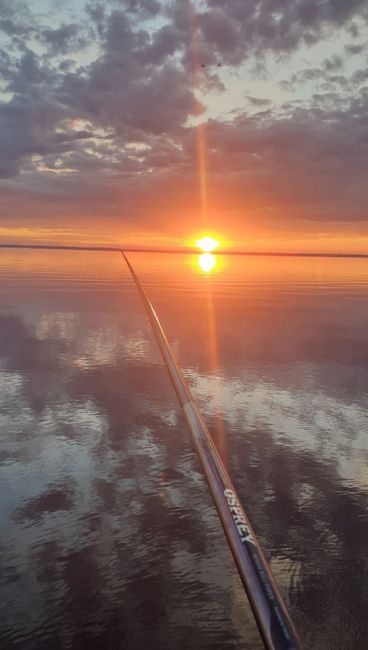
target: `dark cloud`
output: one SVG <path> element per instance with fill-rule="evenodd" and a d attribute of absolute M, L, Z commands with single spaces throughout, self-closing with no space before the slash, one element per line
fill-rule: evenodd
<path fill-rule="evenodd" d="M 367 219 L 365 177 L 368 164 L 368 155 L 365 136 L 368 126 L 367 95 L 363 93 L 347 107 L 343 102 L 339 105 L 336 95 L 315 96 L 308 109 L 295 108 L 278 117 L 272 116 L 239 117 L 231 124 L 226 125 L 214 123 L 208 127 L 207 136 L 211 153 L 213 173 L 224 174 L 227 169 L 230 187 L 235 181 L 242 189 L 239 196 L 249 200 L 265 207 L 271 198 L 272 203 L 284 206 L 284 211 L 308 219 L 344 219 L 348 215 L 356 219 Z"/>
<path fill-rule="evenodd" d="M 248 53 L 271 50 L 280 52 L 293 50 L 302 42 L 309 44 L 321 37 L 324 30 L 334 28 L 349 23 L 358 12 L 366 19 L 368 15 L 366 0 L 353 0 L 347 3 L 342 0 L 328 0 L 324 2 L 317 0 L 287 0 L 281 3 L 274 0 L 207 0 L 207 8 L 199 16 L 200 27 L 206 41 L 212 44 L 229 63 L 239 63 Z"/>
<path fill-rule="evenodd" d="M 0 131 L 1 137 L 0 160 L 0 178 L 10 178 L 18 174 L 19 166 L 25 156 L 36 154 L 45 155 L 51 150 L 56 150 L 58 144 L 54 137 L 55 128 L 66 114 L 65 108 L 55 101 L 45 100 L 41 98 L 29 98 L 27 102 L 22 102 L 17 98 L 6 104 L 0 104 Z"/>
<path fill-rule="evenodd" d="M 268 109 L 251 117 L 245 114 L 226 124 L 211 120 L 206 127 L 208 185 L 211 189 L 210 204 L 225 211 L 237 212 L 239 203 L 247 206 L 249 212 L 257 212 L 259 219 L 268 218 L 270 205 L 283 219 L 327 222 L 366 221 L 366 170 L 368 166 L 368 156 L 366 144 L 368 95 L 362 93 L 348 104 L 335 93 L 315 94 L 309 106 L 303 109 L 298 103 L 286 105 L 278 115 Z M 174 199 L 181 207 L 181 211 L 194 212 L 199 210 L 199 191 L 197 177 L 197 159 L 196 128 L 191 128 L 179 133 L 170 143 L 165 134 L 144 134 L 139 130 L 140 143 L 126 146 L 126 138 L 133 132 L 122 130 L 120 137 L 115 136 L 106 141 L 103 137 L 98 141 L 88 129 L 58 134 L 56 141 L 49 138 L 43 160 L 51 172 L 61 172 L 64 165 L 78 171 L 69 177 L 55 175 L 47 178 L 48 191 L 72 193 L 76 200 L 105 202 L 111 207 L 112 199 L 117 203 L 112 213 L 118 210 L 155 220 L 159 213 L 167 214 Z M 37 145 L 41 151 L 44 141 Z"/>
<path fill-rule="evenodd" d="M 81 29 L 79 25 L 75 23 L 71 23 L 66 25 L 63 25 L 57 29 L 49 29 L 43 30 L 40 36 L 41 42 L 44 42 L 49 48 L 51 55 L 55 55 L 66 54 L 73 51 L 79 50 L 86 46 L 88 42 L 86 38 L 81 35 Z"/>
<path fill-rule="evenodd" d="M 37 21 L 29 8 L 28 3 L 23 0 L 0 0 L 0 39 L 2 31 L 6 36 L 26 38 L 37 32 Z M 21 43 L 18 39 L 16 43 L 20 44 Z"/>
<path fill-rule="evenodd" d="M 340 57 L 335 55 L 322 61 L 319 67 L 311 67 L 302 69 L 295 73 L 288 79 L 281 82 L 280 86 L 290 92 L 296 91 L 300 87 L 309 82 L 315 82 L 315 88 L 329 96 L 327 94 L 336 90 L 337 85 L 346 92 L 346 97 L 353 92 L 353 90 L 364 82 L 364 71 L 358 69 L 350 76 L 346 74 L 344 60 Z M 339 103 L 341 99 L 339 96 L 335 98 Z"/>
<path fill-rule="evenodd" d="M 19 102 L 23 101 L 25 105 L 28 98 L 40 95 L 43 90 L 48 91 L 54 80 L 55 74 L 51 68 L 41 62 L 41 59 L 33 52 L 27 49 L 27 51 L 21 54 L 19 58 L 16 62 L 9 76 L 9 82 L 6 87 L 7 92 L 10 92 L 17 96 Z"/>
<path fill-rule="evenodd" d="M 143 51 L 140 55 L 139 58 L 142 63 L 155 65 L 160 64 L 168 57 L 174 55 L 177 50 L 179 34 L 173 25 L 165 25 L 156 31 L 151 42 Z"/>
<path fill-rule="evenodd" d="M 322 63 L 322 69 L 328 73 L 331 73 L 336 72 L 342 70 L 344 66 L 343 61 L 341 57 L 335 55 L 329 59 L 325 59 Z"/>
<path fill-rule="evenodd" d="M 6 80 L 11 79 L 12 75 L 11 71 L 12 63 L 11 59 L 8 53 L 3 49 L 1 49 L 0 52 L 0 76 L 1 78 Z"/>
<path fill-rule="evenodd" d="M 368 68 L 358 70 L 354 73 L 352 77 L 352 81 L 356 86 L 360 86 L 362 84 L 366 83 L 368 80 Z"/>
<path fill-rule="evenodd" d="M 269 106 L 272 103 L 270 99 L 254 97 L 248 94 L 244 96 L 247 101 L 253 106 L 258 107 L 260 108 Z"/>
<path fill-rule="evenodd" d="M 13 20 L 9 19 L 3 19 L 1 20 L 0 21 L 0 30 L 4 32 L 5 34 L 10 35 L 21 35 L 24 33 L 24 29 L 18 24 L 16 24 Z"/>
<path fill-rule="evenodd" d="M 363 53 L 366 47 L 366 44 L 350 44 L 345 46 L 345 51 L 350 55 L 358 55 Z"/>
<path fill-rule="evenodd" d="M 111 58 L 98 60 L 93 68 L 89 77 L 84 78 L 76 74 L 66 75 L 57 96 L 63 104 L 67 104 L 74 112 L 79 111 L 80 115 L 97 121 L 105 126 L 113 127 L 118 134 L 123 132 L 126 126 L 144 131 L 155 133 L 169 133 L 183 126 L 189 115 L 199 113 L 202 109 L 201 104 L 196 100 L 193 92 L 190 88 L 185 74 L 174 66 L 167 65 L 162 69 L 151 69 L 151 74 L 138 74 L 137 83 L 132 76 L 132 70 L 114 62 Z"/>
<path fill-rule="evenodd" d="M 118 0 L 118 4 L 123 5 L 126 7 L 128 11 L 142 13 L 149 16 L 154 16 L 162 11 L 162 3 L 157 0 Z"/>

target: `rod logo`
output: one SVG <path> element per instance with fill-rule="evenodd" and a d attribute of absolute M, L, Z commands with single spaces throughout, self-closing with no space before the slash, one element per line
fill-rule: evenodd
<path fill-rule="evenodd" d="M 247 542 L 256 545 L 253 537 L 241 506 L 239 501 L 236 495 L 233 490 L 228 488 L 224 490 L 224 495 L 226 499 L 233 519 L 238 531 L 240 538 L 241 542 Z"/>

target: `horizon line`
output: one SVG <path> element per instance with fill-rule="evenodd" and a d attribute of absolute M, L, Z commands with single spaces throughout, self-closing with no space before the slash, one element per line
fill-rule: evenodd
<path fill-rule="evenodd" d="M 94 252 L 117 252 L 121 249 L 128 253 L 153 253 L 176 254 L 204 254 L 195 247 L 181 248 L 158 248 L 130 247 L 99 245 L 94 246 L 78 245 L 48 244 L 30 244 L 0 243 L 0 249 L 23 249 L 46 250 L 64 250 Z M 287 257 L 311 257 L 352 258 L 368 258 L 368 253 L 328 252 L 266 251 L 254 251 L 225 249 L 211 251 L 210 254 L 217 255 L 264 256 Z"/>

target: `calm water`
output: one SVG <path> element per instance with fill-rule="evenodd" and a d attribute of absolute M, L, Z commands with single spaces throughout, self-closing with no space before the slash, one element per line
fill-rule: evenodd
<path fill-rule="evenodd" d="M 0 648 L 19 649 L 255 649 L 262 647 L 174 394 L 132 282 L 120 256 L 114 253 L 11 251 L 0 252 L 0 558 Z M 133 254 L 130 258 L 151 298 L 261 542 L 307 650 L 367 649 L 368 627 L 368 260 L 221 257 L 210 274 L 202 271 L 195 256 Z"/>

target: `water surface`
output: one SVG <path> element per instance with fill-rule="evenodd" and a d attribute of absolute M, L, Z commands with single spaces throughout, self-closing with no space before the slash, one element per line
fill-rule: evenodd
<path fill-rule="evenodd" d="M 0 504 L 1 513 L 0 648 L 161 648 L 256 648 L 262 647 L 174 394 L 131 279 L 118 253 L 2 250 L 0 254 Z M 327 649 L 366 649 L 368 592 L 368 502 L 368 260 L 351 259 L 219 257 L 211 272 L 204 272 L 196 256 L 131 254 L 132 261 L 156 309 L 261 542 L 306 648 Z"/>

